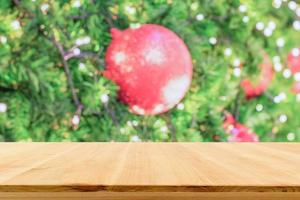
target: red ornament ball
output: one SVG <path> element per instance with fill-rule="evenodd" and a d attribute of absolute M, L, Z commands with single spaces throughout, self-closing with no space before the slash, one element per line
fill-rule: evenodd
<path fill-rule="evenodd" d="M 259 65 L 261 71 L 256 84 L 254 84 L 248 79 L 246 79 L 242 80 L 241 85 L 241 86 L 245 93 L 246 98 L 249 100 L 257 97 L 263 94 L 268 88 L 272 81 L 273 77 L 273 67 L 272 63 L 267 54 L 264 54 L 263 62 Z"/>
<path fill-rule="evenodd" d="M 288 55 L 287 60 L 287 64 L 290 69 L 291 70 L 293 74 L 300 72 L 300 48 L 294 48 Z"/>
<path fill-rule="evenodd" d="M 111 29 L 112 41 L 109 46 L 106 55 L 106 68 L 104 75 L 119 86 L 119 96 L 120 100 L 129 105 L 131 112 L 141 115 L 153 115 L 165 112 L 174 107 L 183 98 L 189 87 L 192 77 L 192 60 L 187 47 L 183 41 L 172 31 L 162 26 L 151 24 L 147 24 L 135 29 L 129 28 L 123 31 L 115 29 Z"/>
<path fill-rule="evenodd" d="M 231 142 L 258 142 L 259 140 L 259 138 L 256 133 L 252 132 L 249 128 L 242 124 L 236 121 L 236 120 L 232 114 L 228 112 L 225 112 L 225 116 L 223 124 L 223 127 L 225 131 L 228 135 L 228 141 Z"/>
<path fill-rule="evenodd" d="M 300 82 L 295 82 L 293 85 L 291 90 L 293 94 L 300 94 Z"/>

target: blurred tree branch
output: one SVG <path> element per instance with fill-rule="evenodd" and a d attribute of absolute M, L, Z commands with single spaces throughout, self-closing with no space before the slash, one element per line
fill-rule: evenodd
<path fill-rule="evenodd" d="M 63 47 L 57 40 L 55 37 L 52 37 L 51 40 L 58 50 L 60 54 L 61 58 L 65 73 L 66 77 L 67 77 L 68 85 L 71 91 L 73 101 L 77 108 L 76 114 L 80 114 L 82 109 L 83 109 L 83 106 L 80 101 L 76 91 L 75 86 L 74 88 L 73 78 L 71 74 L 69 66 L 65 57 L 65 51 Z"/>

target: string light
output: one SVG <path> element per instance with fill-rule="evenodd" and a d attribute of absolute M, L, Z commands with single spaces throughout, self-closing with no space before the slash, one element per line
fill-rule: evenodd
<path fill-rule="evenodd" d="M 277 29 L 276 28 L 276 23 L 273 21 L 269 21 L 268 26 L 271 30 Z"/>
<path fill-rule="evenodd" d="M 292 73 L 290 69 L 285 69 L 283 72 L 284 79 L 285 78 L 287 79 L 291 77 Z"/>
<path fill-rule="evenodd" d="M 273 33 L 272 29 L 268 28 L 264 29 L 264 32 L 263 32 L 266 37 L 270 37 Z"/>
<path fill-rule="evenodd" d="M 101 102 L 103 103 L 107 103 L 109 101 L 109 97 L 108 94 L 102 94 L 100 98 Z"/>
<path fill-rule="evenodd" d="M 293 48 L 292 50 L 292 54 L 294 57 L 298 57 L 300 54 L 300 49 L 298 48 Z"/>
<path fill-rule="evenodd" d="M 287 140 L 290 141 L 294 141 L 295 139 L 295 134 L 291 132 L 287 134 Z"/>
<path fill-rule="evenodd" d="M 241 63 L 239 59 L 237 58 L 236 57 L 233 61 L 233 66 L 235 67 L 239 67 Z"/>
<path fill-rule="evenodd" d="M 300 16 L 300 8 L 299 6 L 296 10 L 296 14 L 299 18 Z"/>
<path fill-rule="evenodd" d="M 132 123 L 133 126 L 137 127 L 139 124 L 139 122 L 135 120 L 133 120 Z"/>
<path fill-rule="evenodd" d="M 44 15 L 45 14 L 46 14 L 49 9 L 50 5 L 49 7 L 49 4 L 45 3 L 43 4 L 42 4 L 40 8 Z"/>
<path fill-rule="evenodd" d="M 282 0 L 274 0 L 272 4 L 274 8 L 279 9 L 280 8 L 282 4 Z"/>
<path fill-rule="evenodd" d="M 80 0 L 75 0 L 72 5 L 72 7 L 77 8 L 78 8 L 82 5 L 81 4 Z"/>
<path fill-rule="evenodd" d="M 132 122 L 130 121 L 128 121 L 126 122 L 127 126 L 131 126 L 130 127 L 132 126 Z"/>
<path fill-rule="evenodd" d="M 235 77 L 240 77 L 241 73 L 241 69 L 239 67 L 235 67 L 237 68 L 234 68 L 233 73 Z"/>
<path fill-rule="evenodd" d="M 279 122 L 281 123 L 285 123 L 287 120 L 288 119 L 286 115 L 285 114 L 281 114 L 279 117 Z"/>
<path fill-rule="evenodd" d="M 74 115 L 71 121 L 73 125 L 78 125 L 80 123 L 80 119 L 79 115 Z"/>
<path fill-rule="evenodd" d="M 89 44 L 91 42 L 91 38 L 87 36 L 88 37 L 85 37 L 77 39 L 75 43 L 77 43 L 75 44 L 79 46 L 82 45 Z"/>
<path fill-rule="evenodd" d="M 80 63 L 79 66 L 79 70 L 83 71 L 87 68 L 86 67 L 84 63 Z"/>
<path fill-rule="evenodd" d="M 276 63 L 280 62 L 280 57 L 278 56 L 274 56 L 272 60 L 273 60 L 274 63 Z"/>
<path fill-rule="evenodd" d="M 75 48 L 73 51 L 74 55 L 77 55 L 75 56 L 80 55 L 81 51 L 79 48 Z"/>
<path fill-rule="evenodd" d="M 5 113 L 7 110 L 7 105 L 4 103 L 0 103 L 0 113 Z"/>
<path fill-rule="evenodd" d="M 191 10 L 196 11 L 197 10 L 199 5 L 198 2 L 193 2 L 190 7 L 191 7 Z"/>
<path fill-rule="evenodd" d="M 280 72 L 281 71 L 283 67 L 282 68 L 282 64 L 277 62 L 277 63 L 274 64 L 274 68 L 276 72 Z"/>
<path fill-rule="evenodd" d="M 141 27 L 141 24 L 139 23 L 130 23 L 130 28 L 133 29 L 137 29 Z"/>
<path fill-rule="evenodd" d="M 240 8 L 238 8 L 241 13 L 243 13 L 247 11 L 247 9 L 246 5 L 243 5 L 243 4 L 238 7 Z"/>
<path fill-rule="evenodd" d="M 138 135 L 135 135 L 131 136 L 131 137 L 130 141 L 133 142 L 141 142 L 141 140 L 139 136 Z"/>
<path fill-rule="evenodd" d="M 298 31 L 300 30 L 300 21 L 298 20 L 297 20 L 293 22 L 293 28 Z"/>
<path fill-rule="evenodd" d="M 278 38 L 276 41 L 276 45 L 279 47 L 283 47 L 285 44 L 285 40 L 282 38 Z"/>
<path fill-rule="evenodd" d="M 256 110 L 257 112 L 261 112 L 263 109 L 263 105 L 261 104 L 257 104 L 256 106 Z"/>
<path fill-rule="evenodd" d="M 179 103 L 177 106 L 178 111 L 179 110 L 183 110 L 185 106 L 184 105 L 183 103 Z"/>
<path fill-rule="evenodd" d="M 296 97 L 297 102 L 300 102 L 300 94 L 297 94 Z"/>
<path fill-rule="evenodd" d="M 256 29 L 259 30 L 263 30 L 264 28 L 264 23 L 263 22 L 260 22 L 256 23 Z"/>
<path fill-rule="evenodd" d="M 196 16 L 196 20 L 201 21 L 204 19 L 204 15 L 202 14 L 197 14 Z"/>
<path fill-rule="evenodd" d="M 228 57 L 229 56 L 233 53 L 232 52 L 231 48 L 226 48 L 224 51 L 224 55 Z"/>
<path fill-rule="evenodd" d="M 217 43 L 217 39 L 215 37 L 211 37 L 210 39 L 209 37 L 209 43 L 213 45 L 215 45 Z"/>
<path fill-rule="evenodd" d="M 7 38 L 4 36 L 0 36 L 0 41 L 2 44 L 6 44 L 7 42 Z"/>
<path fill-rule="evenodd" d="M 20 22 L 17 20 L 13 20 L 15 21 L 12 21 L 11 25 L 13 29 L 15 29 L 16 30 L 21 28 Z"/>
<path fill-rule="evenodd" d="M 297 7 L 297 3 L 294 1 L 290 1 L 288 4 L 288 8 L 292 10 L 296 10 Z"/>
<path fill-rule="evenodd" d="M 167 126 L 163 126 L 160 128 L 161 132 L 166 133 L 168 131 L 168 127 Z"/>
<path fill-rule="evenodd" d="M 126 12 L 130 15 L 134 15 L 136 13 L 136 9 L 133 7 L 128 5 L 126 6 L 125 7 L 125 12 Z"/>
<path fill-rule="evenodd" d="M 278 95 L 274 97 L 274 101 L 275 103 L 279 103 L 283 101 L 287 98 L 287 96 L 284 92 L 280 92 L 279 95 Z"/>
<path fill-rule="evenodd" d="M 300 81 L 300 72 L 298 72 L 294 74 L 294 80 L 296 81 Z"/>
<path fill-rule="evenodd" d="M 249 17 L 248 16 L 244 16 L 242 19 L 242 20 L 244 23 L 248 23 L 249 21 Z"/>

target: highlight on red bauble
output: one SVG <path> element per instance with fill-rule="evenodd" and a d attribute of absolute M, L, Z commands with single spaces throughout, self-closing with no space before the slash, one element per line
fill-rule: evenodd
<path fill-rule="evenodd" d="M 172 31 L 160 25 L 146 24 L 135 29 L 129 28 L 122 31 L 115 28 L 111 29 L 112 40 L 106 52 L 106 68 L 104 76 L 116 83 L 119 87 L 119 97 L 121 101 L 129 105 L 130 111 L 136 114 L 143 115 L 156 115 L 167 111 L 174 107 L 185 95 L 189 88 L 192 77 L 192 60 L 187 47 L 183 41 Z"/>
<path fill-rule="evenodd" d="M 264 58 L 262 63 L 259 66 L 259 67 L 261 71 L 256 83 L 251 82 L 249 79 L 246 79 L 242 80 L 241 85 L 241 86 L 245 93 L 245 95 L 248 100 L 252 99 L 261 95 L 265 92 L 272 81 L 274 72 L 273 71 L 273 66 L 271 61 L 268 55 L 266 54 L 264 54 Z"/>

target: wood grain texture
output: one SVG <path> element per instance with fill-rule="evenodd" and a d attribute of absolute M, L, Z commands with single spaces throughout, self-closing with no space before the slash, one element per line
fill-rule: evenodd
<path fill-rule="evenodd" d="M 195 192 L 197 193 L 177 192 L 136 192 L 138 193 L 126 192 L 117 193 L 111 192 L 83 192 L 85 193 L 74 192 L 64 193 L 66 192 L 54 193 L 41 192 L 29 193 L 19 193 L 0 193 L 0 200 L 39 200 L 52 199 L 59 200 L 101 200 L 181 200 L 185 199 L 194 200 L 254 200 L 297 200 L 300 198 L 299 193 L 276 193 L 270 192 L 263 193 L 255 192 L 245 193 L 237 192 L 207 193 L 203 193 Z"/>
<path fill-rule="evenodd" d="M 46 192 L 70 194 L 75 192 L 89 192 L 102 194 L 117 194 L 121 192 L 131 192 L 151 194 L 150 192 L 159 193 L 171 192 L 171 194 L 183 192 L 187 194 L 199 193 L 203 194 L 214 193 L 238 194 L 245 193 L 278 193 L 293 194 L 299 197 L 300 187 L 300 144 L 293 143 L 183 143 L 0 143 L 0 191 L 3 199 L 12 192 L 37 192 L 41 194 Z"/>

